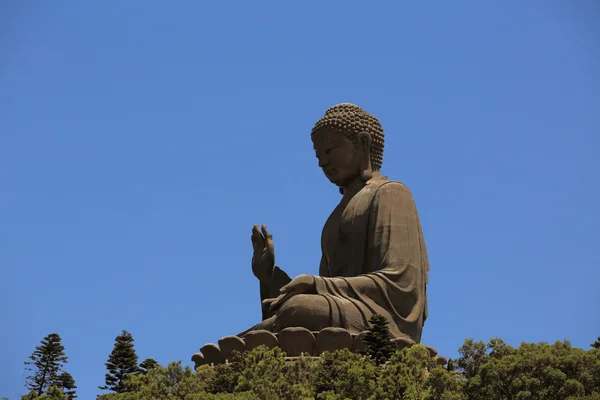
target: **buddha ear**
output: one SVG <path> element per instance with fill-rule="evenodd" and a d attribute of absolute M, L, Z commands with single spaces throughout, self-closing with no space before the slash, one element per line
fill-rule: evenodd
<path fill-rule="evenodd" d="M 371 150 L 372 138 L 370 134 L 366 132 L 361 132 L 358 136 L 358 145 L 361 151 L 361 177 L 364 182 L 369 181 L 372 177 L 373 171 L 372 173 L 371 156 Z"/>

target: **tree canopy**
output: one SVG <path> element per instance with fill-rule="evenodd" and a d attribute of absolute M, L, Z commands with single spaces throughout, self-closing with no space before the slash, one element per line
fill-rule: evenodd
<path fill-rule="evenodd" d="M 392 341 L 392 336 L 389 330 L 387 319 L 383 315 L 375 314 L 369 319 L 370 326 L 363 339 L 367 349 L 367 354 L 374 360 L 377 365 L 382 365 L 389 359 L 394 352 L 394 345 Z"/>
<path fill-rule="evenodd" d="M 215 366 L 203 365 L 195 370 L 176 361 L 162 367 L 155 359 L 146 359 L 138 366 L 131 335 L 125 331 L 116 338 L 115 346 L 107 364 L 112 392 L 98 396 L 98 400 L 223 400 L 227 399 L 256 400 L 310 400 L 382 400 L 386 399 L 429 400 L 600 400 L 600 347 L 593 344 L 589 350 L 574 348 L 567 340 L 553 343 L 523 343 L 516 349 L 500 339 L 492 339 L 487 343 L 467 339 L 459 350 L 460 357 L 443 368 L 425 346 L 418 344 L 401 350 L 391 348 L 386 325 L 374 318 L 371 325 L 371 337 L 365 340 L 368 350 L 364 354 L 351 352 L 347 349 L 325 353 L 318 357 L 303 356 L 287 359 L 285 353 L 278 347 L 272 349 L 262 346 L 250 351 L 234 354 L 232 362 Z M 21 400 L 70 400 L 75 398 L 75 383 L 71 375 L 61 368 L 67 360 L 58 334 L 51 334 L 45 338 L 26 364 L 34 373 L 27 378 L 29 392 Z"/>
<path fill-rule="evenodd" d="M 61 337 L 56 333 L 51 333 L 42 339 L 41 343 L 35 350 L 25 363 L 26 369 L 31 374 L 26 377 L 26 388 L 30 390 L 27 399 L 40 397 L 44 395 L 49 396 L 60 396 L 70 400 L 77 398 L 75 381 L 71 375 L 63 370 L 64 366 L 68 361 L 62 341 Z"/>
<path fill-rule="evenodd" d="M 115 338 L 115 343 L 112 351 L 105 365 L 108 371 L 105 376 L 105 385 L 98 388 L 105 390 L 110 390 L 119 393 L 124 393 L 127 389 L 125 384 L 125 380 L 129 375 L 134 374 L 140 371 L 138 364 L 138 358 L 133 345 L 134 339 L 132 335 L 124 329 L 122 333 Z"/>
<path fill-rule="evenodd" d="M 566 341 L 553 343 L 524 343 L 515 349 L 499 339 L 492 339 L 488 344 L 468 339 L 461 348 L 456 370 L 452 371 L 437 364 L 423 344 L 395 351 L 382 366 L 373 357 L 344 350 L 323 354 L 321 358 L 302 357 L 288 361 L 280 348 L 269 349 L 262 347 L 235 356 L 233 363 L 212 367 L 204 364 L 195 371 L 178 363 L 172 363 L 164 367 L 158 366 L 142 374 L 131 375 L 126 379 L 127 393 L 101 395 L 98 400 L 139 400 L 151 398 L 159 400 L 234 399 L 261 399 L 373 400 L 394 399 L 417 400 L 501 400 L 509 399 L 552 400 L 600 400 L 600 349 L 585 350 L 574 348 Z"/>
<path fill-rule="evenodd" d="M 499 339 L 492 339 L 488 344 L 467 340 L 460 350 L 461 356 L 458 363 L 466 378 L 465 391 L 469 399 L 484 399 L 495 400 L 510 399 L 555 400 L 593 398 L 600 395 L 600 350 L 594 349 L 586 351 L 572 347 L 568 341 L 558 341 L 553 344 L 543 343 L 536 344 L 524 343 L 516 349 L 509 346 Z"/>

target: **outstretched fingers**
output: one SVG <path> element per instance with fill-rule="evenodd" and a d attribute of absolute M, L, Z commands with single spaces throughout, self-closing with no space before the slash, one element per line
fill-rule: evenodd
<path fill-rule="evenodd" d="M 252 229 L 251 240 L 254 246 L 258 248 L 264 248 L 265 244 L 265 241 L 263 236 L 262 236 L 257 224 L 255 224 Z"/>
<path fill-rule="evenodd" d="M 265 239 L 265 247 L 267 248 L 269 252 L 274 254 L 274 247 L 273 238 L 271 234 L 267 231 L 266 225 L 262 224 L 262 232 Z"/>
<path fill-rule="evenodd" d="M 262 228 L 262 233 L 264 238 L 267 240 L 272 239 L 272 235 L 269 233 L 265 224 L 263 224 L 261 230 Z"/>

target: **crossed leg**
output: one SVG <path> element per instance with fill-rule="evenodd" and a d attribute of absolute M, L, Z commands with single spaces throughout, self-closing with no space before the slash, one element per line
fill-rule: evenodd
<path fill-rule="evenodd" d="M 342 307 L 342 313 L 344 314 L 345 324 L 338 316 L 332 314 L 339 312 L 333 310 L 329 302 L 324 296 L 312 294 L 299 294 L 290 298 L 276 311 L 275 315 L 265 319 L 260 323 L 238 335 L 242 337 L 250 331 L 263 329 L 273 332 L 279 332 L 288 327 L 304 327 L 311 331 L 315 332 L 327 327 L 340 327 L 348 329 L 357 333 L 365 329 L 365 317 L 348 301 L 344 299 L 337 299 Z"/>

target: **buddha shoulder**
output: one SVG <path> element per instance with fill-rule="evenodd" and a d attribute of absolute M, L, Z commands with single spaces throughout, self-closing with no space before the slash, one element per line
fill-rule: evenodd
<path fill-rule="evenodd" d="M 378 201 L 394 201 L 404 199 L 408 199 L 412 200 L 412 195 L 410 191 L 406 185 L 400 181 L 388 180 L 377 186 L 377 188 L 372 188 L 376 190 L 375 196 Z"/>

